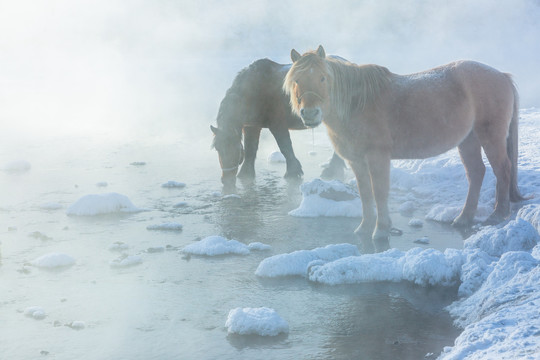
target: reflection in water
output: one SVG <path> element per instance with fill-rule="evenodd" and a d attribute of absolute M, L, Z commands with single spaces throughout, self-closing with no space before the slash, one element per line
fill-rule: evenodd
<path fill-rule="evenodd" d="M 451 344 L 448 339 L 458 336 L 459 332 L 453 325 L 449 315 L 442 308 L 455 298 L 456 289 L 428 289 L 400 284 L 367 284 L 359 286 L 361 290 L 354 294 L 347 295 L 348 301 L 341 304 L 339 308 L 329 309 L 331 315 L 326 325 L 330 328 L 330 337 L 324 348 L 328 349 L 328 357 L 334 359 L 388 359 L 413 360 L 425 358 L 430 353 L 439 354 L 442 348 Z"/>

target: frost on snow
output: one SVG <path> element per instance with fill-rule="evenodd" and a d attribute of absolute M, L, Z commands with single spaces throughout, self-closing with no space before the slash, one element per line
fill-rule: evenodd
<path fill-rule="evenodd" d="M 276 336 L 281 333 L 289 333 L 289 328 L 288 323 L 279 316 L 275 310 L 264 307 L 259 308 L 237 308 L 230 311 L 225 325 L 228 329 L 228 333 L 233 333 L 241 335 L 248 335 L 253 334 L 263 336 Z"/>
<path fill-rule="evenodd" d="M 138 208 L 131 202 L 127 196 L 116 193 L 107 193 L 105 194 L 92 194 L 83 196 L 68 208 L 66 212 L 68 215 L 85 216 L 93 216 L 103 214 L 126 212 L 139 212 L 144 210 L 139 208 Z"/>
<path fill-rule="evenodd" d="M 338 216 L 351 217 L 360 217 L 362 214 L 362 208 L 361 201 L 357 192 L 351 187 L 336 180 L 328 181 L 324 181 L 320 179 L 315 179 L 310 182 L 303 183 L 300 188 L 303 197 L 299 208 L 290 211 L 289 215 L 300 217 L 312 217 L 325 216 L 334 217 Z"/>

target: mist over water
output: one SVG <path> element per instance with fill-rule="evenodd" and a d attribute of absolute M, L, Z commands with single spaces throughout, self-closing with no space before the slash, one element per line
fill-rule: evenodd
<path fill-rule="evenodd" d="M 412 73 L 458 59 L 479 60 L 514 75 L 520 90 L 523 108 L 537 105 L 540 88 L 537 61 L 540 51 L 540 2 L 531 0 L 475 1 L 357 1 L 297 1 L 289 3 L 277 1 L 208 1 L 80 1 L 55 0 L 46 2 L 34 1 L 3 2 L 0 7 L 0 122 L 3 134 L 36 135 L 99 132 L 120 137 L 179 132 L 208 136 L 208 125 L 214 121 L 220 101 L 238 71 L 258 58 L 268 57 L 282 63 L 288 63 L 291 47 L 303 52 L 322 44 L 328 53 L 340 55 L 357 63 L 378 63 L 397 73 Z"/>
<path fill-rule="evenodd" d="M 301 202 L 301 194 L 282 179 L 284 169 L 265 162 L 264 156 L 278 147 L 266 130 L 262 134 L 255 187 L 243 189 L 241 202 L 225 202 L 211 194 L 220 190 L 218 156 L 210 147 L 212 136 L 208 125 L 214 124 L 220 102 L 238 71 L 264 56 L 287 64 L 292 47 L 303 53 L 322 44 L 329 54 L 339 55 L 357 63 L 378 63 L 399 74 L 416 72 L 458 59 L 474 59 L 515 75 L 524 107 L 539 106 L 540 2 L 531 0 L 425 1 L 264 1 L 68 0 L 0 2 L 0 166 L 11 160 L 29 160 L 32 170 L 19 174 L 0 173 L 0 213 L 2 248 L 0 310 L 7 310 L 3 344 L 15 344 L 23 338 L 32 340 L 25 351 L 33 356 L 43 350 L 74 357 L 100 355 L 139 356 L 150 353 L 179 356 L 189 352 L 211 359 L 226 352 L 229 359 L 241 353 L 296 358 L 315 348 L 311 358 L 350 358 L 361 353 L 414 359 L 451 344 L 458 332 L 442 308 L 454 299 L 456 289 L 426 289 L 400 284 L 326 288 L 295 279 L 276 282 L 254 280 L 254 269 L 268 254 L 257 254 L 247 258 L 185 259 L 174 250 L 155 255 L 143 252 L 153 245 L 172 245 L 176 250 L 203 236 L 220 233 L 247 242 L 259 240 L 271 243 L 276 254 L 356 240 L 352 232 L 360 219 L 299 219 L 286 215 Z M 291 324 L 289 337 L 270 341 L 230 336 L 223 327 L 228 310 L 238 306 L 262 306 L 278 307 Z M 138 206 L 151 209 L 138 215 L 81 219 L 66 216 L 64 209 L 84 194 L 111 191 L 125 193 Z M 305 180 L 318 176 L 321 164 L 332 154 L 322 126 L 315 130 L 315 146 L 310 131 L 293 133 L 293 146 L 305 170 Z M 28 275 L 20 272 L 26 262 L 58 247 L 77 258 L 77 266 L 59 274 L 34 270 Z M 144 253 L 145 264 L 131 270 L 112 271 L 107 264 L 113 257 L 106 247 L 119 240 Z M 426 224 L 427 231 L 439 233 L 432 245 L 439 248 L 462 246 L 462 238 L 448 227 Z M 68 341 L 54 342 L 58 337 L 50 323 L 56 321 L 86 320 L 87 332 L 67 333 Z M 145 226 L 177 218 L 185 225 L 181 234 L 162 233 L 147 235 Z M 34 322 L 16 311 L 32 305 L 44 305 L 50 315 L 44 322 Z M 159 186 L 170 179 L 188 183 L 184 191 L 166 190 Z M 63 209 L 43 211 L 38 205 L 57 201 Z M 53 238 L 46 242 L 27 236 L 35 230 Z M 95 350 L 95 343 L 112 342 L 116 334 L 124 334 L 116 343 Z M 190 210 L 171 209 L 177 201 L 188 201 Z M 394 220 L 404 229 L 409 219 L 393 214 Z M 379 327 L 381 319 L 394 326 L 393 332 Z M 405 249 L 413 245 L 400 240 L 394 242 Z M 96 188 L 99 181 L 109 182 L 106 188 Z M 131 162 L 146 162 L 145 166 L 132 166 Z M 11 354 L 17 354 L 18 346 L 10 346 Z M 412 239 L 423 234 L 405 234 Z"/>

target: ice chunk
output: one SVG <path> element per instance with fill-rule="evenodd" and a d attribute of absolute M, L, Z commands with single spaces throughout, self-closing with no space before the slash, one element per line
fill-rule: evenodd
<path fill-rule="evenodd" d="M 237 308 L 230 311 L 225 326 L 228 328 L 228 332 L 241 335 L 246 335 L 253 334 L 263 336 L 276 336 L 281 333 L 289 333 L 289 327 L 287 322 L 279 316 L 275 310 L 265 307 L 261 307 L 259 308 Z"/>
<path fill-rule="evenodd" d="M 66 212 L 68 215 L 83 216 L 91 216 L 105 214 L 127 212 L 139 212 L 144 210 L 136 207 L 129 199 L 127 196 L 116 193 L 108 193 L 104 194 L 92 194 L 83 196 L 68 208 Z"/>
<path fill-rule="evenodd" d="M 25 316 L 35 318 L 33 319 L 39 320 L 43 319 L 46 317 L 46 313 L 44 309 L 42 307 L 38 306 L 30 306 L 32 307 L 27 307 L 24 311 Z"/>
<path fill-rule="evenodd" d="M 300 189 L 302 193 L 303 198 L 299 207 L 289 212 L 289 215 L 300 217 L 313 217 L 326 216 L 333 217 L 337 216 L 352 217 L 360 217 L 362 214 L 362 205 L 358 193 L 350 186 L 346 185 L 341 182 L 336 180 L 328 181 L 324 181 L 320 179 L 315 179 L 301 185 Z"/>
<path fill-rule="evenodd" d="M 286 161 L 285 157 L 284 156 L 281 152 L 277 151 L 273 151 L 275 152 L 270 153 L 268 157 L 268 162 L 273 163 L 285 163 Z"/>
<path fill-rule="evenodd" d="M 263 277 L 295 276 L 306 276 L 309 265 L 314 261 L 319 260 L 326 262 L 345 257 L 359 255 L 358 247 L 350 244 L 338 244 L 336 245 L 329 245 L 323 248 L 318 248 L 311 250 L 301 250 L 286 254 L 276 255 L 265 259 L 261 262 L 256 270 L 255 275 Z"/>
<path fill-rule="evenodd" d="M 250 253 L 248 246 L 236 240 L 228 240 L 221 236 L 209 236 L 193 244 L 186 246 L 181 252 L 196 255 L 215 256 L 229 254 L 246 255 Z"/>
<path fill-rule="evenodd" d="M 37 258 L 31 262 L 32 265 L 41 268 L 47 268 L 49 269 L 66 267 L 71 266 L 75 263 L 75 259 L 70 256 L 66 254 L 60 253 L 49 253 Z"/>

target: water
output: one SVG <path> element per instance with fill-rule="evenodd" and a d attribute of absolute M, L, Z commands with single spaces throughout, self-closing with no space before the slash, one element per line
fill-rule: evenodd
<path fill-rule="evenodd" d="M 257 178 L 253 185 L 239 186 L 241 198 L 223 200 L 215 194 L 220 188 L 217 154 L 210 147 L 210 131 L 207 137 L 194 140 L 170 137 L 121 142 L 85 137 L 44 140 L 0 152 L 0 165 L 15 159 L 27 159 L 32 165 L 31 171 L 19 174 L 0 172 L 0 239 L 1 243 L 0 290 L 0 347 L 3 359 L 47 358 L 62 359 L 362 359 L 421 359 L 429 353 L 439 354 L 443 347 L 451 345 L 459 332 L 443 308 L 456 298 L 456 288 L 424 288 L 407 284 L 368 284 L 332 287 L 311 284 L 302 278 L 260 279 L 253 274 L 259 263 L 268 256 L 344 242 L 357 243 L 353 233 L 360 219 L 340 218 L 295 219 L 286 213 L 299 205 L 301 198 L 297 185 L 282 180 L 284 164 L 267 164 L 265 157 L 276 146 L 267 135 L 261 140 L 261 151 L 256 164 Z M 228 335 L 225 323 L 229 311 L 235 307 L 272 307 L 289 323 L 290 333 L 273 338 Z M 142 213 L 89 217 L 68 217 L 64 210 L 84 194 L 116 192 L 126 195 L 136 206 L 149 209 Z M 394 223 L 405 235 L 391 238 L 391 246 L 404 250 L 417 246 L 412 240 L 428 234 L 434 248 L 462 247 L 462 237 L 450 227 L 428 222 L 420 230 L 406 226 L 410 217 L 397 213 L 398 204 L 391 204 Z M 254 252 L 247 256 L 187 257 L 177 250 L 208 235 L 224 235 L 246 243 L 258 241 L 272 246 L 271 252 Z M 314 149 L 310 132 L 293 133 L 293 142 L 308 181 L 320 173 L 319 165 L 331 156 L 331 150 L 321 138 L 324 130 L 317 130 Z M 49 252 L 63 252 L 75 258 L 77 264 L 65 270 L 45 271 L 27 265 L 29 261 Z M 108 263 L 119 256 L 107 248 L 117 240 L 129 244 L 128 254 L 141 254 L 144 263 L 130 268 L 112 269 Z M 183 232 L 148 231 L 145 226 L 173 220 L 184 225 Z M 44 320 L 35 320 L 22 314 L 28 306 L 42 306 L 48 315 Z M 165 189 L 160 185 L 170 180 L 185 182 L 187 186 L 181 189 Z M 43 210 L 40 206 L 48 201 L 62 204 L 61 210 Z M 86 327 L 78 332 L 67 325 L 74 321 L 83 321 Z M 153 253 L 146 250 L 158 246 L 166 247 L 165 251 Z M 185 200 L 187 206 L 178 208 L 173 205 Z M 36 231 L 46 236 L 29 236 Z M 106 181 L 107 187 L 96 186 Z"/>

